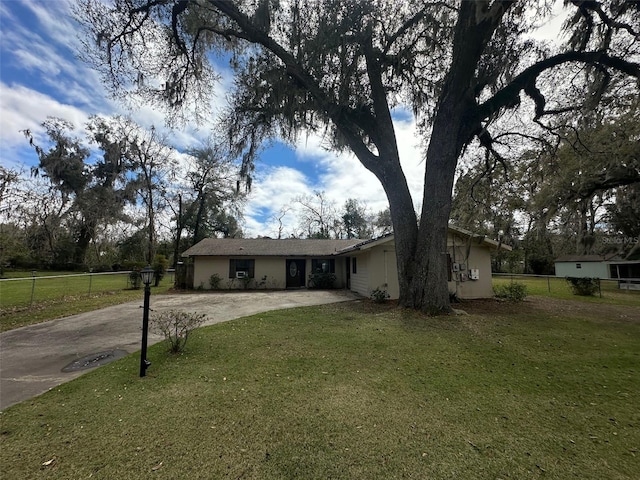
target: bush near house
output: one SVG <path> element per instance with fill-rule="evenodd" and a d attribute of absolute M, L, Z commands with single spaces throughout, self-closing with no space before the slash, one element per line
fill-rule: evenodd
<path fill-rule="evenodd" d="M 373 300 L 377 303 L 385 303 L 390 297 L 390 295 L 386 289 L 379 287 L 378 287 L 372 291 L 370 296 L 372 300 Z"/>
<path fill-rule="evenodd" d="M 507 284 L 497 285 L 494 288 L 495 297 L 499 298 L 514 302 L 520 302 L 524 300 L 528 294 L 527 290 L 527 286 L 521 283 L 515 282 Z"/>
<path fill-rule="evenodd" d="M 210 276 L 209 280 L 210 288 L 213 290 L 218 290 L 220 287 L 222 279 L 217 273 L 215 273 Z"/>
<path fill-rule="evenodd" d="M 309 288 L 322 289 L 331 289 L 335 287 L 336 275 L 332 273 L 317 272 L 309 275 L 309 283 L 308 281 Z"/>

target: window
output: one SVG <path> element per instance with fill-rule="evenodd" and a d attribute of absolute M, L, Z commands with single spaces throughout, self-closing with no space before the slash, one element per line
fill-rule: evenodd
<path fill-rule="evenodd" d="M 255 259 L 230 259 L 229 264 L 229 278 L 234 278 L 243 277 L 254 278 L 255 264 Z"/>
<path fill-rule="evenodd" d="M 312 269 L 312 273 L 335 273 L 335 259 L 312 259 L 311 264 Z"/>
<path fill-rule="evenodd" d="M 357 266 L 356 257 L 353 257 L 352 260 L 352 272 L 353 274 L 357 274 Z"/>
<path fill-rule="evenodd" d="M 581 269 L 581 263 L 576 263 L 576 269 Z"/>

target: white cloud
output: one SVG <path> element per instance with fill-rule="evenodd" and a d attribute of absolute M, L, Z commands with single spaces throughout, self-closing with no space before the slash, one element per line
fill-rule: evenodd
<path fill-rule="evenodd" d="M 0 139 L 10 145 L 16 143 L 20 135 L 19 131 L 27 128 L 35 132 L 43 131 L 40 124 L 49 116 L 54 116 L 66 119 L 79 128 L 88 118 L 88 114 L 83 110 L 68 104 L 64 104 L 45 94 L 20 85 L 8 86 L 0 81 L 1 92 L 0 99 L 3 114 L 0 118 Z"/>
<path fill-rule="evenodd" d="M 19 164 L 23 162 L 25 157 L 19 152 L 26 143 L 22 130 L 30 130 L 36 139 L 42 139 L 44 130 L 41 124 L 48 116 L 59 117 L 69 121 L 75 126 L 81 128 L 88 118 L 87 113 L 80 109 L 70 105 L 63 104 L 47 95 L 20 85 L 8 86 L 0 81 L 0 106 L 2 113 L 0 117 L 0 140 L 3 163 Z"/>
<path fill-rule="evenodd" d="M 371 213 L 376 213 L 388 207 L 388 201 L 379 180 L 359 162 L 355 156 L 349 152 L 337 153 L 322 148 L 323 140 L 319 135 L 311 134 L 300 139 L 295 149 L 296 156 L 303 162 L 313 162 L 320 173 L 315 180 L 305 177 L 300 171 L 286 167 L 272 168 L 257 177 L 245 209 L 245 232 L 247 236 L 267 235 L 272 236 L 277 235 L 277 225 L 264 220 L 277 212 L 284 206 L 292 209 L 284 218 L 284 233 L 287 235 L 297 230 L 298 210 L 293 199 L 302 195 L 310 195 L 315 190 L 325 192 L 328 200 L 334 203 L 337 209 L 341 209 L 348 198 L 354 198 L 365 204 Z M 396 121 L 395 124 L 402 165 L 416 209 L 421 205 L 424 180 L 424 162 L 419 140 L 416 136 L 416 130 L 414 121 Z"/>
<path fill-rule="evenodd" d="M 259 173 L 254 181 L 250 195 L 244 210 L 245 220 L 244 230 L 246 236 L 256 236 L 260 235 L 277 236 L 277 226 L 270 218 L 282 208 L 287 207 L 294 209 L 283 217 L 284 234 L 288 235 L 297 230 L 298 216 L 296 212 L 295 198 L 312 193 L 311 180 L 298 170 L 287 167 L 271 167 Z"/>

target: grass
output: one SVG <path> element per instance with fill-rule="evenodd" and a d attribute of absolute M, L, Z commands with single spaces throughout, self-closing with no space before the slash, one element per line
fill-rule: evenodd
<path fill-rule="evenodd" d="M 550 277 L 552 278 L 522 277 L 515 275 L 513 277 L 505 276 L 493 277 L 493 286 L 515 282 L 521 283 L 527 286 L 528 295 L 539 295 L 553 298 L 577 300 L 599 304 L 622 305 L 631 305 L 640 306 L 640 291 L 628 290 L 620 290 L 615 281 L 601 281 L 601 288 L 602 297 L 597 294 L 591 297 L 579 297 L 573 294 L 569 283 L 563 278 Z"/>
<path fill-rule="evenodd" d="M 530 300 L 523 306 L 485 301 L 463 305 L 470 316 L 434 318 L 366 301 L 272 312 L 195 330 L 184 355 L 172 356 L 161 343 L 149 349 L 151 365 L 146 378 L 137 378 L 139 355 L 132 355 L 91 372 L 34 399 L 9 408 L 0 417 L 0 464 L 6 479 L 151 478 L 316 479 L 471 478 L 636 479 L 640 464 L 640 320 L 637 309 L 618 306 L 607 316 L 609 305 L 589 305 L 586 314 L 580 309 L 547 310 L 543 302 Z M 580 303 L 554 300 L 567 307 Z"/>
<path fill-rule="evenodd" d="M 31 276 L 22 280 L 0 281 L 0 332 L 53 319 L 97 309 L 138 299 L 142 296 L 141 290 L 128 289 L 128 274 L 104 274 L 85 275 L 58 275 L 54 278 L 36 278 L 35 287 Z M 173 284 L 172 278 L 166 276 L 158 287 L 151 287 L 154 294 L 166 292 Z M 30 302 L 33 288 L 33 303 Z"/>

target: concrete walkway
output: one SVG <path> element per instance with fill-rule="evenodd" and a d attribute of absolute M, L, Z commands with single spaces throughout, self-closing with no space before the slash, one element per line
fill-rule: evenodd
<path fill-rule="evenodd" d="M 104 351 L 121 350 L 131 353 L 140 350 L 142 323 L 142 291 L 140 300 L 13 330 L 0 334 L 0 410 L 43 393 L 60 384 L 75 378 L 90 370 L 63 372 L 62 369 L 78 359 Z M 234 292 L 196 293 L 150 296 L 151 309 L 155 311 L 174 309 L 207 314 L 209 318 L 206 324 L 212 324 L 262 312 L 273 310 L 354 300 L 351 293 L 343 290 L 335 291 L 296 290 L 288 291 L 263 292 L 259 291 Z M 149 334 L 149 345 L 159 342 L 163 337 Z"/>

